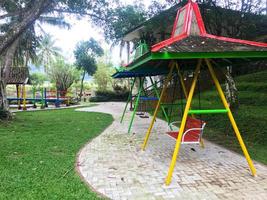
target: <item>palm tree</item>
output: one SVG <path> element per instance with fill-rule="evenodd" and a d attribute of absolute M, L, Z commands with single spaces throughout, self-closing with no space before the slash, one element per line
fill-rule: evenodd
<path fill-rule="evenodd" d="M 42 65 L 44 68 L 44 70 L 47 74 L 49 67 L 50 69 L 51 65 L 60 54 L 61 50 L 60 48 L 55 46 L 55 41 L 50 34 L 45 34 L 40 42 L 37 52 L 38 59 L 37 61 L 37 65 Z"/>
<path fill-rule="evenodd" d="M 96 58 L 103 55 L 103 53 L 104 53 L 102 48 L 97 41 L 92 38 L 91 38 L 87 41 L 82 41 L 77 44 L 75 49 L 74 52 L 75 57 L 76 61 L 77 69 L 83 71 L 81 82 L 80 96 L 80 100 L 81 100 L 83 89 L 83 84 L 86 73 L 91 76 L 96 72 L 97 66 L 96 62 Z"/>
<path fill-rule="evenodd" d="M 18 44 L 16 48 L 16 51 L 14 55 L 12 67 L 28 67 L 29 62 L 30 63 L 34 63 L 38 60 L 37 59 L 36 49 L 39 43 L 39 41 L 38 37 L 36 37 L 35 27 L 33 25 L 20 36 L 18 40 L 19 40 Z"/>

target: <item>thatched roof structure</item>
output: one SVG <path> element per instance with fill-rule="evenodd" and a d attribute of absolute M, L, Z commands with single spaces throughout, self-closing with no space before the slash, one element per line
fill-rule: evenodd
<path fill-rule="evenodd" d="M 6 82 L 8 84 L 30 84 L 29 73 L 29 69 L 26 67 L 11 67 L 9 75 Z"/>

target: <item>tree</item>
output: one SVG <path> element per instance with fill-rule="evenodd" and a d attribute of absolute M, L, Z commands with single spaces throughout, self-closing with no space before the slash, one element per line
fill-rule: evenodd
<path fill-rule="evenodd" d="M 76 68 L 76 67 L 70 64 L 66 63 L 62 57 L 57 57 L 55 61 L 53 63 L 51 68 L 49 68 L 48 73 L 48 75 L 51 81 L 54 82 L 58 91 L 61 91 L 61 93 L 64 97 L 66 95 L 67 91 L 71 86 L 74 82 L 79 80 L 80 73 L 79 72 Z"/>
<path fill-rule="evenodd" d="M 47 78 L 46 75 L 42 73 L 36 72 L 37 73 L 32 73 L 30 76 L 31 83 L 34 87 L 43 85 L 46 80 L 47 82 Z"/>
<path fill-rule="evenodd" d="M 97 70 L 95 74 L 94 75 L 94 82 L 95 82 L 97 86 L 97 90 L 102 91 L 106 91 L 108 87 L 109 83 L 113 82 L 112 81 L 112 77 L 111 76 L 114 72 L 114 71 L 111 64 L 109 63 L 99 62 L 97 66 Z"/>
<path fill-rule="evenodd" d="M 119 6 L 111 11 L 110 15 L 112 16 L 112 19 L 107 21 L 102 21 L 98 19 L 94 22 L 100 24 L 104 31 L 104 35 L 107 41 L 111 41 L 112 43 L 112 47 L 119 45 L 120 47 L 120 57 L 122 54 L 122 50 L 126 45 L 128 58 L 127 59 L 129 62 L 130 47 L 130 43 L 123 40 L 122 39 L 125 33 L 141 24 L 143 22 L 147 19 L 147 16 L 143 5 L 134 4 L 134 5 Z"/>
<path fill-rule="evenodd" d="M 80 99 L 82 96 L 83 88 L 83 84 L 86 73 L 91 76 L 95 73 L 97 67 L 96 62 L 96 58 L 103 55 L 103 50 L 101 46 L 99 45 L 97 41 L 96 41 L 92 38 L 91 38 L 87 41 L 82 41 L 77 44 L 74 53 L 76 61 L 76 65 L 78 69 L 83 71 L 82 75 L 80 93 Z"/>
<path fill-rule="evenodd" d="M 107 16 L 107 8 L 114 6 L 107 4 L 106 0 L 97 0 L 93 1 L 87 0 L 67 0 L 69 1 L 61 0 L 54 1 L 52 0 L 31 0 L 9 1 L 5 0 L 0 2 L 0 18 L 2 21 L 0 28 L 0 57 L 1 61 L 0 78 L 0 112 L 8 113 L 8 105 L 6 97 L 6 79 L 9 75 L 10 68 L 12 65 L 19 42 L 19 40 L 26 31 L 33 27 L 37 19 L 40 21 L 45 18 L 48 22 L 52 15 L 58 18 L 58 22 L 64 17 L 61 13 L 74 13 L 80 16 L 88 16 L 92 19 L 98 18 L 99 19 L 106 20 Z"/>
<path fill-rule="evenodd" d="M 44 68 L 45 72 L 47 72 L 52 63 L 55 61 L 56 57 L 60 55 L 61 48 L 55 46 L 55 41 L 52 37 L 51 35 L 47 34 L 46 33 L 40 42 L 37 52 L 38 58 L 37 62 L 39 64 L 37 65 L 42 65 Z"/>

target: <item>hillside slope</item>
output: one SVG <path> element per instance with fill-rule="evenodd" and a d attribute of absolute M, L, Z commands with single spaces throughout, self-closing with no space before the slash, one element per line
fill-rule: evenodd
<path fill-rule="evenodd" d="M 235 79 L 239 93 L 238 94 L 240 105 L 239 109 L 234 114 L 236 121 L 241 133 L 244 140 L 250 153 L 252 158 L 261 162 L 267 164 L 267 152 L 266 148 L 267 142 L 267 77 L 267 71 L 257 72 L 259 73 L 250 74 L 238 77 Z M 227 147 L 237 152 L 241 152 L 239 145 L 232 129 L 229 121 L 227 115 L 215 115 L 211 116 L 202 116 L 207 122 L 207 128 L 204 137 L 209 140 Z M 203 93 L 202 97 L 205 102 L 203 103 L 206 107 L 211 104 L 215 106 L 221 105 L 221 102 L 214 99 L 218 96 L 214 89 L 213 91 Z"/>

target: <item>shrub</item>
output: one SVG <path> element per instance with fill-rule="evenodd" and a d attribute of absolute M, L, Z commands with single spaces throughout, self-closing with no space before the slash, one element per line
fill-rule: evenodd
<path fill-rule="evenodd" d="M 95 96 L 97 97 L 92 97 L 90 98 L 90 102 L 106 102 L 110 100 L 106 97 L 104 96 Z"/>
<path fill-rule="evenodd" d="M 12 119 L 12 115 L 9 111 L 0 109 L 0 121 L 3 120 L 8 120 Z"/>
<path fill-rule="evenodd" d="M 90 100 L 92 102 L 109 101 L 126 101 L 128 97 L 129 93 L 129 91 L 120 92 L 118 93 L 119 92 L 109 91 L 96 91 L 96 95 L 95 97 L 91 97 Z"/>

